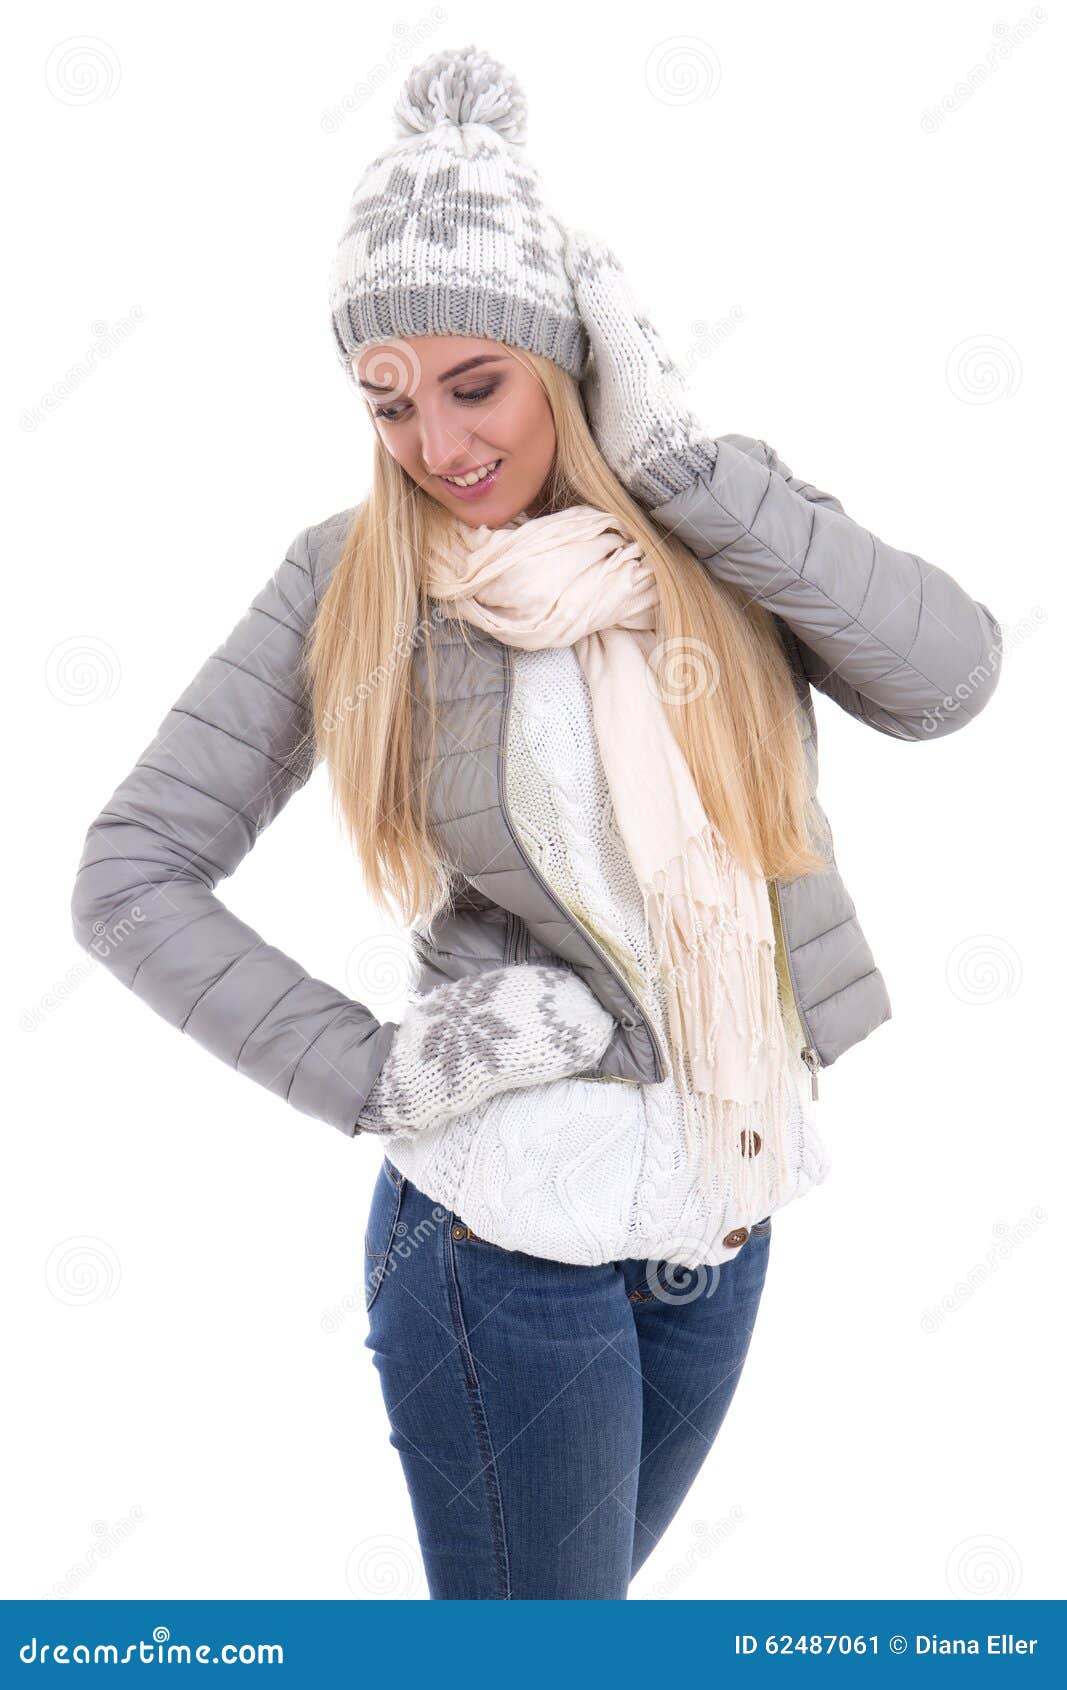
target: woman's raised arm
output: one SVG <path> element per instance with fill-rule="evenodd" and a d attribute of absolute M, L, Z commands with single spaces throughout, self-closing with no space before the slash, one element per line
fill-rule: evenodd
<path fill-rule="evenodd" d="M 565 246 L 565 266 L 590 343 L 591 363 L 581 385 L 590 429 L 602 454 L 627 489 L 667 532 L 677 535 L 714 575 L 733 584 L 778 616 L 795 638 L 807 679 L 866 724 L 899 738 L 919 740 L 952 732 L 977 715 L 994 691 L 1001 670 L 1002 632 L 995 616 L 944 570 L 879 539 L 848 515 L 836 498 L 795 477 L 766 442 L 735 433 L 712 438 L 690 409 L 684 376 L 667 351 L 611 248 L 593 234 L 571 230 Z"/>
<path fill-rule="evenodd" d="M 999 679 L 1003 633 L 994 615 L 943 569 L 878 538 L 846 513 L 838 500 L 795 477 L 765 442 L 729 433 L 717 439 L 714 469 L 652 512 L 657 522 L 679 537 L 716 576 L 737 585 L 787 623 L 798 641 L 808 679 L 852 714 L 881 731 L 910 740 L 933 738 L 964 726 L 986 705 Z"/>

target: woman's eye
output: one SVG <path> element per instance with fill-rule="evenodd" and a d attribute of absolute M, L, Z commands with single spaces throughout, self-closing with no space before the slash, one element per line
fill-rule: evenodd
<path fill-rule="evenodd" d="M 492 383 L 471 392 L 455 392 L 454 397 L 464 403 L 479 403 L 494 394 L 499 384 Z M 376 419 L 392 422 L 398 421 L 406 409 L 406 404 L 388 406 L 374 407 L 373 413 Z"/>

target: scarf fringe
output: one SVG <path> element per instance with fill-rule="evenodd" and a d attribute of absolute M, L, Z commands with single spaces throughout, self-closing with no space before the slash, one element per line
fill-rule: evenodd
<path fill-rule="evenodd" d="M 743 1212 L 765 1202 L 785 1171 L 784 1131 L 789 1107 L 788 1047 L 780 997 L 772 926 L 770 939 L 755 935 L 747 928 L 738 899 L 741 883 L 736 864 L 711 822 L 645 888 L 645 956 L 650 958 L 648 986 L 657 978 L 664 987 L 673 1081 L 681 1094 L 687 1142 L 707 1196 Z M 701 899 L 694 889 L 690 858 L 706 895 Z M 709 905 L 707 888 L 718 892 L 719 903 Z"/>

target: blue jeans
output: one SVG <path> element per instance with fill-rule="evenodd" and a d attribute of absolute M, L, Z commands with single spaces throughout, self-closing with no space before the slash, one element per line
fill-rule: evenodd
<path fill-rule="evenodd" d="M 757 1223 L 735 1257 L 718 1267 L 696 1269 L 633 1259 L 593 1266 L 571 1265 L 503 1248 L 474 1236 L 461 1218 L 423 1195 L 385 1156 L 374 1190 L 365 1239 L 365 1279 L 371 1348 L 414 1514 L 430 1594 L 433 1599 L 625 1599 L 630 1580 L 659 1540 L 686 1495 L 724 1419 L 746 1357 L 767 1270 L 772 1219 Z"/>

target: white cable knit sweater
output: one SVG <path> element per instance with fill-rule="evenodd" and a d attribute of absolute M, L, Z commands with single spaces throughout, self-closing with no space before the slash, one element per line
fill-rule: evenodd
<path fill-rule="evenodd" d="M 692 1268 L 732 1259 L 744 1244 L 738 1233 L 823 1180 L 831 1164 L 815 1128 L 809 1076 L 799 1056 L 803 1040 L 779 945 L 780 996 L 791 1050 L 791 1108 L 785 1132 L 786 1164 L 777 1177 L 769 1166 L 755 1208 L 740 1214 L 727 1189 L 712 1203 L 704 1196 L 685 1139 L 681 1101 L 672 1079 L 646 1084 L 573 1077 L 499 1094 L 466 1114 L 410 1135 L 389 1135 L 384 1144 L 389 1159 L 425 1196 L 457 1213 L 480 1239 L 567 1263 L 591 1265 L 630 1258 L 673 1261 Z M 507 796 L 510 810 L 527 852 L 559 897 L 603 945 L 640 957 L 644 941 L 643 897 L 617 827 L 594 730 L 589 688 L 573 648 L 514 649 L 514 690 L 507 742 Z M 668 1050 L 662 992 L 648 1009 Z"/>

